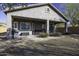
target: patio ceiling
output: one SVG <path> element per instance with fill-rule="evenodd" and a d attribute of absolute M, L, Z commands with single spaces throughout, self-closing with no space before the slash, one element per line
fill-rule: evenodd
<path fill-rule="evenodd" d="M 17 21 L 32 21 L 30 22 L 35 21 L 37 21 L 42 22 L 40 21 L 45 22 L 47 21 L 44 19 L 40 19 L 28 17 L 16 16 L 12 16 L 13 20 L 14 22 L 14 20 Z M 52 21 L 49 22 L 53 23 L 57 23 L 55 24 L 60 23 L 64 23 L 64 22 Z"/>
<path fill-rule="evenodd" d="M 40 21 L 45 22 L 47 20 L 43 19 L 39 19 L 35 18 L 27 17 L 16 16 L 12 16 L 13 20 L 14 22 L 14 20 L 17 21 Z"/>

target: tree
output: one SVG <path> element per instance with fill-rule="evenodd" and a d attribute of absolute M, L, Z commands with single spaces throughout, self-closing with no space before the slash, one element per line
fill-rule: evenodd
<path fill-rule="evenodd" d="M 67 17 L 73 26 L 78 25 L 79 27 L 79 4 L 72 3 L 70 4 L 64 4 L 65 6 L 65 10 L 66 8 L 65 13 L 66 17 Z"/>
<path fill-rule="evenodd" d="M 9 10 L 14 8 L 16 6 L 20 6 L 25 7 L 29 4 L 27 3 L 0 3 L 0 8 L 1 10 L 5 10 L 7 7 Z"/>

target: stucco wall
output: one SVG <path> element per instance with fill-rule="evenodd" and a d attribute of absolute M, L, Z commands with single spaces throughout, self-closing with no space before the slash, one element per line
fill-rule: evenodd
<path fill-rule="evenodd" d="M 9 29 L 12 25 L 12 20 L 11 16 L 17 16 L 26 17 L 35 18 L 49 20 L 56 21 L 65 22 L 65 20 L 61 17 L 54 11 L 48 6 L 43 6 L 41 7 L 33 8 L 25 10 L 23 10 L 12 12 L 7 14 L 7 25 Z M 47 10 L 49 7 L 49 13 Z"/>
<path fill-rule="evenodd" d="M 5 25 L 1 25 L 0 28 L 0 33 L 3 33 L 7 31 L 7 29 Z"/>

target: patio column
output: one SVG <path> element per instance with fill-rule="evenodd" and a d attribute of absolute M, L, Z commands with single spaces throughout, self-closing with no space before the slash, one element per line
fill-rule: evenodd
<path fill-rule="evenodd" d="M 53 29 L 53 33 L 57 32 L 56 31 L 56 25 L 55 23 L 53 27 L 55 27 Z"/>
<path fill-rule="evenodd" d="M 47 32 L 49 35 L 49 20 L 47 20 Z"/>
<path fill-rule="evenodd" d="M 69 22 L 66 22 L 65 25 L 65 32 L 68 33 L 68 24 L 67 23 Z"/>

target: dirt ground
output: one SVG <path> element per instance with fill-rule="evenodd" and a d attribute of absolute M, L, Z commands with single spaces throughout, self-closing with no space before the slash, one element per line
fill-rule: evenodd
<path fill-rule="evenodd" d="M 79 35 L 65 35 L 62 37 L 61 35 L 59 39 L 54 39 L 50 38 L 49 40 L 41 41 L 36 42 L 36 41 L 28 39 L 29 38 L 18 39 L 14 39 L 8 40 L 4 39 L 6 40 L 2 39 L 0 41 L 0 56 L 79 56 Z"/>

